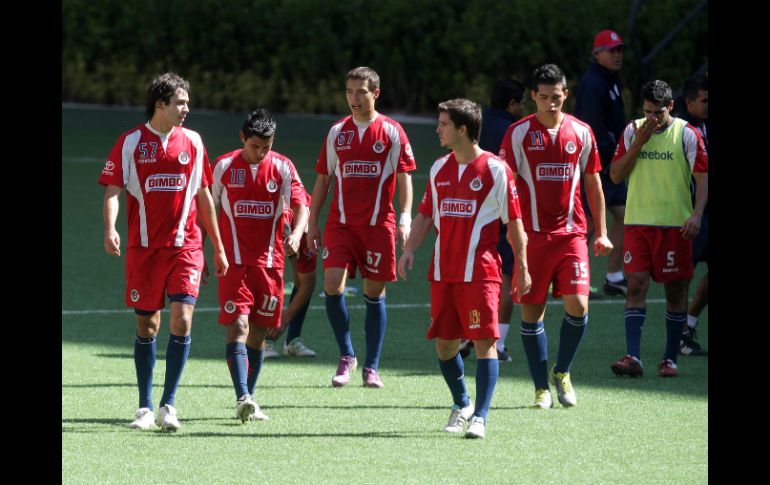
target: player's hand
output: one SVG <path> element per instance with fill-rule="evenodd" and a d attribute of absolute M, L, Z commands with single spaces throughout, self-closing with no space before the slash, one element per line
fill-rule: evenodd
<path fill-rule="evenodd" d="M 227 272 L 229 265 L 224 249 L 219 251 L 215 251 L 214 256 L 214 261 L 216 272 L 216 277 L 223 277 Z"/>
<path fill-rule="evenodd" d="M 398 273 L 403 280 L 407 281 L 407 276 L 406 269 L 412 270 L 414 261 L 414 255 L 412 251 L 404 251 L 398 261 L 397 265 Z"/>
<path fill-rule="evenodd" d="M 532 283 L 530 275 L 527 268 L 527 270 L 521 271 L 517 270 L 516 273 L 517 278 L 513 289 L 513 293 L 519 297 L 526 295 L 530 291 Z"/>
<path fill-rule="evenodd" d="M 204 260 L 204 265 L 201 274 L 201 282 L 204 286 L 208 284 L 208 278 L 210 274 L 208 266 L 207 261 Z"/>
<path fill-rule="evenodd" d="M 410 233 L 410 226 L 404 225 L 397 225 L 397 244 L 400 250 L 403 250 Z"/>
<path fill-rule="evenodd" d="M 660 128 L 660 124 L 659 124 L 657 119 L 653 117 L 654 118 L 646 118 L 640 127 L 634 129 L 634 142 L 642 146 L 648 142 L 654 132 Z"/>
<path fill-rule="evenodd" d="M 295 255 L 299 249 L 300 243 L 300 239 L 303 235 L 294 235 L 294 233 L 290 233 L 284 240 L 284 246 L 285 252 L 287 257 L 291 257 Z"/>
<path fill-rule="evenodd" d="M 104 248 L 107 254 L 118 256 L 122 255 L 121 254 L 120 247 L 120 237 L 116 230 L 112 230 L 105 233 L 104 242 Z"/>
<path fill-rule="evenodd" d="M 700 215 L 693 214 L 687 219 L 680 230 L 681 234 L 684 239 L 691 240 L 695 238 L 698 234 L 700 230 L 701 226 L 702 219 Z"/>
<path fill-rule="evenodd" d="M 306 239 L 307 245 L 309 250 L 314 251 L 319 251 L 321 246 L 321 238 L 320 231 L 317 226 L 309 225 L 308 227 L 308 231 L 306 235 Z"/>
<path fill-rule="evenodd" d="M 605 236 L 596 238 L 593 245 L 594 249 L 594 256 L 607 256 L 612 250 L 614 246 L 610 240 Z"/>
<path fill-rule="evenodd" d="M 284 321 L 279 327 L 272 328 L 268 328 L 265 334 L 265 338 L 269 340 L 276 340 L 284 333 L 288 326 Z"/>

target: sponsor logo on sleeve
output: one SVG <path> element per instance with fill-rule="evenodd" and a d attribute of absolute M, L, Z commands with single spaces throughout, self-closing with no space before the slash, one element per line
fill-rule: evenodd
<path fill-rule="evenodd" d="M 156 174 L 148 177 L 145 182 L 145 192 L 166 191 L 183 191 L 186 187 L 186 178 L 185 174 Z"/>
<path fill-rule="evenodd" d="M 235 203 L 234 207 L 235 217 L 247 218 L 268 219 L 272 218 L 274 213 L 273 207 L 273 203 L 269 201 L 260 201 L 242 200 Z"/>
<path fill-rule="evenodd" d="M 448 198 L 442 200 L 440 206 L 440 217 L 456 217 L 469 218 L 475 216 L 477 202 L 474 200 L 456 199 Z"/>
<path fill-rule="evenodd" d="M 536 170 L 536 179 L 539 181 L 567 181 L 571 179 L 573 175 L 573 164 L 557 163 L 542 163 L 537 165 Z"/>
<path fill-rule="evenodd" d="M 106 175 L 112 176 L 115 165 L 111 160 L 107 160 L 103 169 L 102 173 Z"/>

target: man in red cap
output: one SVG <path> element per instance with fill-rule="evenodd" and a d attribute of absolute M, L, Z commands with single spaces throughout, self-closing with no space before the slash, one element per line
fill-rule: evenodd
<path fill-rule="evenodd" d="M 603 286 L 604 294 L 625 296 L 627 292 L 627 282 L 622 270 L 623 266 L 622 255 L 624 220 L 627 188 L 625 180 L 615 185 L 609 177 L 609 168 L 614 151 L 625 127 L 626 121 L 619 74 L 622 65 L 624 44 L 620 36 L 613 30 L 603 30 L 595 35 L 592 52 L 592 62 L 578 87 L 574 113 L 576 117 L 590 125 L 594 132 L 602 166 L 600 176 L 604 193 L 607 212 L 613 215 L 614 222 L 609 232 L 609 236 L 614 248 L 608 257 L 607 274 Z M 588 241 L 593 231 L 593 218 L 585 198 L 585 190 L 581 190 L 589 224 L 588 233 Z"/>

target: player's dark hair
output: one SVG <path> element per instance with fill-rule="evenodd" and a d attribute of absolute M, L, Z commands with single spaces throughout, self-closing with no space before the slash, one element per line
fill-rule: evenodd
<path fill-rule="evenodd" d="M 462 98 L 458 98 L 438 103 L 439 112 L 446 112 L 452 121 L 458 129 L 464 125 L 467 129 L 468 136 L 472 142 L 477 143 L 479 138 L 482 120 L 482 111 L 479 105 L 467 99 Z"/>
<path fill-rule="evenodd" d="M 642 88 L 642 96 L 644 100 L 663 106 L 668 106 L 673 99 L 671 87 L 662 80 L 654 80 L 644 84 Z"/>
<path fill-rule="evenodd" d="M 275 135 L 277 124 L 272 115 L 268 110 L 261 108 L 254 111 L 248 116 L 243 125 L 241 131 L 246 139 L 257 136 L 263 139 L 267 139 Z"/>
<path fill-rule="evenodd" d="M 698 75 L 689 77 L 684 83 L 683 88 L 683 96 L 687 99 L 693 101 L 697 99 L 698 95 L 698 91 L 708 91 L 708 78 L 704 75 Z"/>
<path fill-rule="evenodd" d="M 354 79 L 363 80 L 367 81 L 368 89 L 371 91 L 373 91 L 380 88 L 380 81 L 379 76 L 373 69 L 364 66 L 360 66 L 353 69 L 348 72 L 346 77 L 346 81 L 349 79 Z"/>
<path fill-rule="evenodd" d="M 145 112 L 147 120 L 151 120 L 155 112 L 155 105 L 159 100 L 166 104 L 170 103 L 171 97 L 175 94 L 176 90 L 180 88 L 188 92 L 190 91 L 189 82 L 185 80 L 175 73 L 168 72 L 154 78 L 148 85 L 146 91 L 146 101 Z"/>
<path fill-rule="evenodd" d="M 505 78 L 496 81 L 493 86 L 491 96 L 491 107 L 503 110 L 507 108 L 511 100 L 520 103 L 523 101 L 524 93 L 524 85 L 517 80 L 509 78 Z"/>
<path fill-rule="evenodd" d="M 567 81 L 564 73 L 556 64 L 546 64 L 539 67 L 534 71 L 530 88 L 536 92 L 538 91 L 538 86 L 542 84 L 547 85 L 553 85 L 562 84 L 563 89 L 567 89 Z"/>

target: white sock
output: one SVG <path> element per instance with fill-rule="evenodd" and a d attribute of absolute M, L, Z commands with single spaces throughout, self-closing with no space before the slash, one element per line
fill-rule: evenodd
<path fill-rule="evenodd" d="M 698 321 L 698 317 L 688 314 L 687 317 L 687 324 L 689 328 L 694 329 L 697 325 Z"/>
<path fill-rule="evenodd" d="M 509 331 L 510 324 L 505 323 L 505 324 L 500 323 L 499 326 L 500 334 L 500 338 L 497 340 L 496 345 L 497 350 L 504 350 L 504 342 L 506 338 Z"/>
<path fill-rule="evenodd" d="M 621 282 L 624 278 L 623 272 L 621 271 L 617 271 L 619 272 L 608 272 L 606 277 L 610 282 L 615 283 Z"/>

